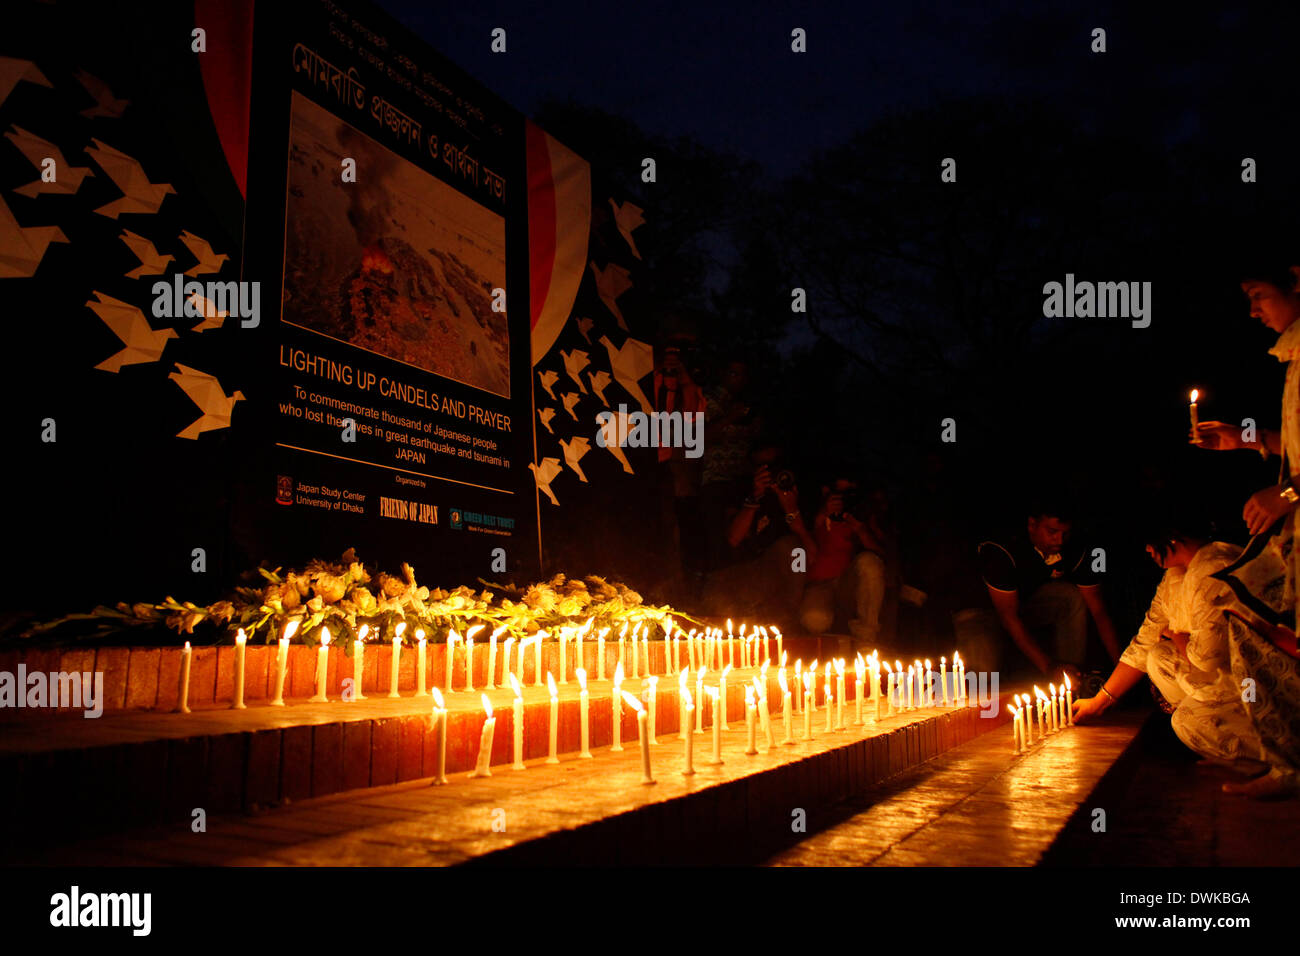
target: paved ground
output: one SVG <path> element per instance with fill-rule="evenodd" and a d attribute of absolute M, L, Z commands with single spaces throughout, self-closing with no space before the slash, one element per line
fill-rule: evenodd
<path fill-rule="evenodd" d="M 1050 736 L 1027 754 L 1018 756 L 1012 751 L 1009 728 L 980 736 L 894 778 L 841 807 L 840 821 L 765 862 L 774 866 L 1029 866 L 1038 863 L 1063 827 L 1139 731 L 1147 712 L 1113 712 L 1110 719 Z"/>
<path fill-rule="evenodd" d="M 1224 769 L 1202 764 L 1174 737 L 1167 717 L 1159 715 L 1146 726 L 1130 752 L 1105 779 L 1089 803 L 1107 809 L 1107 833 L 1095 834 L 1085 819 L 1072 819 L 1043 862 L 1048 865 L 1100 866 L 1295 866 L 1300 859 L 1300 800 L 1260 801 L 1222 793 L 1224 781 L 1244 779 Z"/>

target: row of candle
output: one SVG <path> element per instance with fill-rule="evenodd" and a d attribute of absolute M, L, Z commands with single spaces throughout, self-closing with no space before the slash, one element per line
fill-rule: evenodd
<path fill-rule="evenodd" d="M 1012 715 L 1013 745 L 1017 754 L 1027 752 L 1034 743 L 1034 724 L 1036 715 L 1040 742 L 1048 735 L 1073 725 L 1072 710 L 1072 688 L 1068 675 L 1064 675 L 1060 690 L 1054 683 L 1049 683 L 1050 694 L 1046 694 L 1035 684 L 1033 697 L 1019 694 L 1014 695 L 1014 705 L 1010 708 Z"/>
<path fill-rule="evenodd" d="M 730 663 L 720 671 L 717 685 L 704 686 L 705 669 L 698 672 L 695 696 L 688 689 L 688 668 L 679 669 L 679 736 L 684 742 L 683 775 L 694 774 L 693 735 L 704 733 L 702 701 L 707 693 L 712 705 L 712 764 L 721 764 L 721 733 L 728 728 L 725 702 L 727 678 L 732 669 Z M 622 752 L 622 709 L 625 703 L 636 712 L 644 782 L 653 784 L 648 749 L 658 743 L 656 729 L 658 676 L 644 677 L 642 699 L 622 689 L 624 678 L 621 660 L 615 669 L 611 699 L 612 751 Z M 760 673 L 744 686 L 747 755 L 757 754 L 757 734 L 762 733 L 769 751 L 776 747 L 767 695 L 766 662 Z M 845 658 L 833 660 L 824 677 L 825 732 L 845 730 Z M 813 740 L 812 717 L 816 710 L 817 661 L 795 678 L 803 684 L 803 741 Z M 485 717 L 474 776 L 490 776 L 490 762 L 496 721 L 487 694 L 482 695 Z M 513 770 L 527 769 L 522 757 L 524 712 L 521 683 L 514 674 L 506 672 L 514 692 Z M 434 719 L 438 728 L 438 772 L 434 783 L 445 784 L 445 743 L 447 712 L 442 695 L 435 689 Z M 558 686 L 551 672 L 547 672 L 550 706 L 548 764 L 558 763 Z M 575 673 L 580 686 L 580 758 L 589 758 L 589 702 L 585 669 L 578 668 Z M 783 657 L 777 680 L 782 694 L 783 745 L 794 745 L 791 693 Z M 863 725 L 864 680 L 870 665 L 879 665 L 877 661 L 856 656 L 855 726 Z M 892 708 L 879 692 L 878 680 L 871 680 L 871 699 L 875 702 L 877 719 Z M 872 673 L 879 674 L 878 666 L 871 666 Z"/>

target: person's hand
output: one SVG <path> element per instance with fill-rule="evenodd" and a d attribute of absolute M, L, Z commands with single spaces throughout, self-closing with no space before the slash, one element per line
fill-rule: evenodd
<path fill-rule="evenodd" d="M 792 486 L 787 489 L 782 489 L 773 484 L 771 488 L 780 503 L 782 509 L 785 514 L 798 513 L 798 496 L 797 487 Z"/>
<path fill-rule="evenodd" d="M 1108 708 L 1111 702 L 1103 693 L 1090 698 L 1075 700 L 1073 704 L 1072 717 L 1075 722 L 1086 722 L 1090 717 L 1098 716 Z"/>
<path fill-rule="evenodd" d="M 1251 535 L 1258 534 L 1271 526 L 1278 519 L 1289 513 L 1295 507 L 1281 496 L 1283 485 L 1276 485 L 1257 492 L 1249 499 L 1243 510 L 1243 518 Z"/>
<path fill-rule="evenodd" d="M 818 513 L 817 518 L 819 520 L 824 517 L 828 517 L 843 513 L 843 494 L 836 492 L 826 496 Z"/>
<path fill-rule="evenodd" d="M 1196 445 L 1198 437 L 1200 447 L 1215 450 L 1232 450 L 1250 447 L 1242 439 L 1242 431 L 1241 426 L 1233 424 L 1214 421 L 1199 423 L 1196 429 L 1189 434 L 1189 440 Z"/>
<path fill-rule="evenodd" d="M 754 471 L 752 491 L 752 498 L 759 499 L 773 484 L 773 479 L 768 465 L 762 465 Z"/>

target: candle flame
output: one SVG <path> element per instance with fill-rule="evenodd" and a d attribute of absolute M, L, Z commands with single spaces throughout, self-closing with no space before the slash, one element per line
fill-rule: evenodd
<path fill-rule="evenodd" d="M 887 674 L 893 675 L 893 670 L 887 661 L 883 661 L 885 662 L 881 662 Z"/>
<path fill-rule="evenodd" d="M 1064 688 L 1067 690 L 1071 689 L 1072 686 L 1068 676 L 1068 674 L 1063 676 Z"/>
<path fill-rule="evenodd" d="M 620 631 L 620 640 L 625 639 L 628 629 L 628 623 L 624 622 L 622 627 Z"/>
<path fill-rule="evenodd" d="M 665 631 L 665 637 L 669 636 L 672 634 L 675 627 L 675 623 L 671 617 L 666 618 Z"/>
<path fill-rule="evenodd" d="M 746 707 L 754 706 L 755 699 L 754 690 L 752 686 L 746 684 L 745 689 L 745 701 Z"/>
<path fill-rule="evenodd" d="M 753 680 L 753 685 L 757 698 L 765 701 L 766 697 L 764 686 L 760 681 L 758 677 L 754 677 Z"/>
<path fill-rule="evenodd" d="M 321 646 L 328 646 L 330 639 L 329 631 L 327 627 L 321 627 Z"/>
<path fill-rule="evenodd" d="M 780 665 L 783 669 L 787 665 L 788 655 L 787 651 L 782 650 L 780 657 Z"/>
<path fill-rule="evenodd" d="M 740 626 L 739 633 L 739 637 L 743 639 L 745 637 L 745 633 L 747 625 L 745 622 L 742 622 Z"/>
<path fill-rule="evenodd" d="M 550 695 L 553 700 L 557 697 L 557 686 L 551 673 L 548 669 L 547 676 L 547 682 Z"/>
<path fill-rule="evenodd" d="M 486 716 L 490 720 L 493 716 L 493 709 L 487 696 L 485 693 L 481 695 L 481 699 Z"/>
<path fill-rule="evenodd" d="M 808 669 L 810 673 L 815 673 L 819 666 L 819 662 L 816 658 Z"/>
<path fill-rule="evenodd" d="M 522 696 L 520 685 L 514 673 L 509 673 L 508 675 L 509 681 L 516 697 L 519 698 Z"/>
<path fill-rule="evenodd" d="M 778 673 L 778 683 L 782 692 L 783 696 L 788 693 L 788 687 L 785 670 L 783 667 Z"/>
<path fill-rule="evenodd" d="M 1034 689 L 1035 697 L 1039 700 L 1044 701 L 1048 699 L 1046 694 L 1043 693 L 1040 688 L 1035 685 Z"/>
<path fill-rule="evenodd" d="M 1199 391 L 1195 388 L 1191 390 L 1190 396 L 1190 400 L 1192 404 L 1196 404 L 1198 400 L 1199 395 Z"/>
<path fill-rule="evenodd" d="M 396 625 L 394 637 L 396 639 L 400 639 L 406 629 L 406 622 L 402 621 Z"/>
<path fill-rule="evenodd" d="M 288 641 L 291 640 L 296 633 L 300 625 L 299 620 L 290 620 L 286 626 L 282 634 L 282 640 Z"/>
<path fill-rule="evenodd" d="M 495 641 L 500 635 L 508 630 L 508 625 L 502 625 L 493 630 L 490 636 L 490 640 Z"/>
<path fill-rule="evenodd" d="M 727 631 L 729 635 L 731 634 L 733 629 L 732 626 L 732 621 L 729 617 L 726 622 L 727 626 Z"/>
<path fill-rule="evenodd" d="M 468 629 L 465 635 L 465 639 L 468 641 L 472 641 L 476 633 L 484 629 L 485 625 L 481 624 L 476 624 Z"/>
<path fill-rule="evenodd" d="M 686 667 L 679 671 L 679 687 L 683 693 L 687 686 L 687 682 L 688 676 Z"/>
<path fill-rule="evenodd" d="M 1053 699 L 1057 696 L 1057 692 L 1056 687 L 1054 683 L 1049 683 L 1049 687 L 1050 695 Z"/>
<path fill-rule="evenodd" d="M 624 701 L 635 710 L 638 714 L 643 712 L 644 708 L 639 699 L 634 695 L 626 691 L 620 691 L 621 695 Z"/>
<path fill-rule="evenodd" d="M 189 651 L 191 649 L 191 645 L 189 641 L 184 642 L 184 649 L 185 651 Z"/>
<path fill-rule="evenodd" d="M 926 670 L 932 670 L 932 664 L 930 659 L 925 659 L 925 666 Z"/>
<path fill-rule="evenodd" d="M 363 624 L 357 634 L 357 640 L 363 642 L 364 642 L 369 631 L 369 626 Z"/>
<path fill-rule="evenodd" d="M 617 693 L 620 686 L 624 678 L 624 674 L 621 660 L 619 661 L 615 669 L 613 677 L 614 690 Z"/>
<path fill-rule="evenodd" d="M 444 709 L 445 706 L 444 699 L 438 688 L 434 687 L 431 690 L 435 703 L 435 707 L 438 709 Z"/>
<path fill-rule="evenodd" d="M 732 664 L 728 663 L 723 669 L 721 673 L 721 679 L 725 681 L 726 678 L 732 669 Z"/>
<path fill-rule="evenodd" d="M 241 628 L 239 628 L 236 637 L 236 642 L 241 644 L 246 642 L 246 636 L 244 630 Z"/>
<path fill-rule="evenodd" d="M 694 709 L 694 705 L 692 697 L 688 690 L 683 689 L 683 698 L 684 706 L 687 711 L 691 711 Z"/>
<path fill-rule="evenodd" d="M 582 668 L 575 668 L 575 675 L 578 681 L 580 689 L 580 692 L 585 693 L 587 689 L 586 684 L 586 671 Z"/>

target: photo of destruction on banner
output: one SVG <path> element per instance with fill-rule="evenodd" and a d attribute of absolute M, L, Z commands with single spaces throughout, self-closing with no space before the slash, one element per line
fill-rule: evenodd
<path fill-rule="evenodd" d="M 492 289 L 505 287 L 505 219 L 425 172 L 296 92 L 291 120 L 282 319 L 358 347 L 502 396 L 509 397 L 509 337 L 506 313 L 492 310 Z M 345 158 L 356 160 L 356 183 L 344 183 L 340 171 Z"/>

